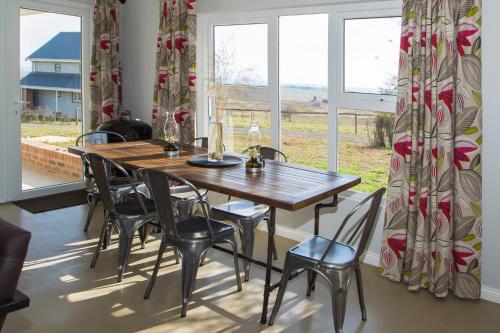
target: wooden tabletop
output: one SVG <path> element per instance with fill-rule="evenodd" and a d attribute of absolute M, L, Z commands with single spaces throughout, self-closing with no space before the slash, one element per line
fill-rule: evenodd
<path fill-rule="evenodd" d="M 164 170 L 186 179 L 199 187 L 278 208 L 294 211 L 332 196 L 355 186 L 360 183 L 360 178 L 356 176 L 341 175 L 336 173 L 317 169 L 305 166 L 266 160 L 266 166 L 263 172 L 258 174 L 246 173 L 244 163 L 238 166 L 223 168 L 203 168 L 190 165 L 186 162 L 193 156 L 206 154 L 206 149 L 194 147 L 183 147 L 181 154 L 177 157 L 166 157 L 163 152 L 164 140 L 155 140 L 137 141 L 68 148 L 69 153 L 80 155 L 87 153 L 95 153 L 121 164 L 129 169 L 154 168 Z"/>

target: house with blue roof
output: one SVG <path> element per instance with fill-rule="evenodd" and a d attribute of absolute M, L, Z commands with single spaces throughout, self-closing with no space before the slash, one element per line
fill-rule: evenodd
<path fill-rule="evenodd" d="M 31 108 L 39 108 L 51 111 L 56 118 L 77 120 L 82 118 L 81 69 L 81 32 L 60 32 L 32 54 L 25 59 L 32 62 L 32 71 L 21 79 L 21 86 L 23 95 L 26 101 L 29 101 Z"/>

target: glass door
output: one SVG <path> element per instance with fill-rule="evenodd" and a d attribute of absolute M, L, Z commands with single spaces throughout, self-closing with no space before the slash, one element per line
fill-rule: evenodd
<path fill-rule="evenodd" d="M 90 10 L 68 1 L 68 7 L 64 6 L 65 1 L 59 1 L 57 6 L 43 1 L 12 1 L 7 9 L 15 19 L 8 23 L 7 29 L 14 29 L 13 33 L 7 37 L 10 71 L 7 76 L 10 80 L 8 98 L 12 97 L 12 113 L 7 109 L 7 124 L 10 131 L 7 139 L 10 158 L 7 168 L 9 190 L 7 194 L 7 200 L 13 200 L 50 194 L 82 187 L 83 181 L 82 167 L 80 157 L 67 153 L 67 147 L 74 146 L 76 138 L 84 132 L 86 103 L 85 96 L 86 67 L 88 48 L 82 47 L 88 39 L 87 30 Z"/>

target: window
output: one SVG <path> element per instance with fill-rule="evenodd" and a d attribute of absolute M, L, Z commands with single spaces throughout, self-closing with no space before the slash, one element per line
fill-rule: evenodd
<path fill-rule="evenodd" d="M 279 18 L 279 70 L 280 88 L 281 130 L 280 143 L 281 149 L 292 163 L 304 164 L 328 170 L 328 14 L 315 14 L 313 15 L 305 15 L 283 16 Z"/>
<path fill-rule="evenodd" d="M 56 63 L 54 66 L 55 72 L 61 72 L 61 65 L 60 63 Z"/>
<path fill-rule="evenodd" d="M 82 99 L 81 97 L 81 93 L 79 92 L 73 92 L 72 95 L 72 101 L 77 103 L 81 103 Z"/>
<path fill-rule="evenodd" d="M 263 136 L 261 144 L 270 145 L 283 151 L 289 157 L 289 162 L 361 176 L 362 184 L 355 189 L 366 192 L 387 185 L 392 139 L 392 129 L 399 60 L 399 45 L 401 30 L 401 6 L 393 2 L 368 3 L 266 11 L 264 17 L 261 12 L 226 14 L 200 14 L 200 25 L 210 39 L 202 41 L 200 63 L 201 72 L 209 72 L 213 82 L 219 82 L 226 96 L 230 96 L 224 109 L 224 138 L 227 150 L 239 152 L 248 146 L 247 133 L 252 123 L 260 124 Z M 199 110 L 209 110 L 210 115 L 214 112 L 212 88 L 200 95 L 200 103 L 207 103 Z M 206 119 L 206 115 L 197 119 Z"/>
<path fill-rule="evenodd" d="M 270 145 L 270 104 L 267 100 L 268 70 L 267 56 L 268 34 L 268 24 L 240 24 L 238 25 L 214 26 L 213 70 L 214 74 L 209 102 L 210 113 L 214 115 L 217 109 L 223 109 L 224 132 L 224 143 L 227 151 L 241 152 L 249 146 L 247 135 L 252 123 L 260 127 L 261 139 L 260 145 Z M 220 96 L 224 96 L 222 103 Z"/>
<path fill-rule="evenodd" d="M 345 60 L 344 91 L 350 93 L 358 93 L 388 95 L 396 95 L 399 55 L 399 47 L 401 24 L 401 18 L 390 17 L 388 18 L 352 19 L 344 19 L 344 58 Z"/>
<path fill-rule="evenodd" d="M 394 114 L 389 112 L 378 112 L 362 110 L 344 109 L 337 109 L 338 122 L 338 169 L 339 173 L 359 175 L 362 179 L 362 184 L 358 185 L 355 189 L 365 192 L 371 192 L 382 186 L 386 186 L 389 174 L 389 166 L 391 155 L 392 139 L 394 120 Z"/>

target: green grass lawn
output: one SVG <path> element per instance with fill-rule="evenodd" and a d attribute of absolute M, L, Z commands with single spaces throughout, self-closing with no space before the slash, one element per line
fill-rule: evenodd
<path fill-rule="evenodd" d="M 382 186 L 387 186 L 389 164 L 391 152 L 390 148 L 378 148 L 370 146 L 367 140 L 367 133 L 366 118 L 359 117 L 356 136 L 353 117 L 343 116 L 338 118 L 340 138 L 338 153 L 338 172 L 362 177 L 362 183 L 354 189 L 365 192 L 370 192 Z M 281 148 L 289 159 L 290 163 L 307 165 L 322 169 L 328 169 L 328 144 L 327 140 L 328 126 L 328 120 L 326 114 L 310 115 L 302 115 L 298 114 L 291 117 L 283 117 L 281 124 Z M 32 138 L 50 136 L 56 136 L 67 137 L 66 141 L 49 144 L 63 148 L 75 145 L 75 141 L 82 131 L 82 126 L 70 123 L 38 122 L 22 123 L 21 130 L 22 138 Z M 248 113 L 233 112 L 230 122 L 226 120 L 226 124 L 232 124 L 233 135 L 228 135 L 228 131 L 225 132 L 225 144 L 228 150 L 240 152 L 248 147 L 247 132 L 250 125 L 250 117 Z M 264 134 L 261 145 L 270 145 L 270 113 L 254 112 L 254 118 L 261 126 Z M 342 135 L 348 136 L 343 139 Z"/>

